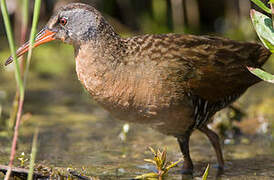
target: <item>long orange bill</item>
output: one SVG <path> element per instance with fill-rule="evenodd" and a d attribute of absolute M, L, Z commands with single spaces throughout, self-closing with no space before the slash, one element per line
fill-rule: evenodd
<path fill-rule="evenodd" d="M 56 33 L 47 29 L 44 28 L 38 33 L 35 39 L 35 41 L 33 47 L 36 47 L 47 42 L 49 42 L 55 40 L 54 36 Z M 24 54 L 29 51 L 30 42 L 26 42 L 28 43 L 23 44 L 16 52 L 17 57 L 19 57 L 23 55 Z M 13 58 L 14 57 L 10 56 L 5 63 L 5 67 L 6 66 L 13 62 Z"/>

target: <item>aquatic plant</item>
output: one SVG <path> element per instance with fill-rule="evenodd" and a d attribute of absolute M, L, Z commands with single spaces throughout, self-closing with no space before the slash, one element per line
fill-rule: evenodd
<path fill-rule="evenodd" d="M 148 162 L 153 164 L 157 170 L 157 172 L 154 172 L 148 173 L 135 177 L 135 179 L 156 180 L 162 180 L 167 176 L 170 169 L 178 165 L 184 159 L 180 159 L 174 162 L 171 162 L 167 161 L 167 151 L 166 149 L 162 151 L 159 148 L 156 152 L 153 148 L 149 147 L 150 150 L 154 156 L 154 158 L 152 159 L 144 159 L 145 162 Z M 202 180 L 207 180 L 209 172 L 209 164 L 208 164 L 202 177 Z"/>
<path fill-rule="evenodd" d="M 20 166 L 23 167 L 25 167 L 27 161 L 28 163 L 29 159 L 26 157 L 25 152 L 22 152 L 20 156 L 17 158 L 20 162 Z"/>
<path fill-rule="evenodd" d="M 183 159 L 179 159 L 179 160 L 175 162 L 171 162 L 167 161 L 167 151 L 166 149 L 162 151 L 159 148 L 156 152 L 153 148 L 149 147 L 150 150 L 154 156 L 154 158 L 152 159 L 144 159 L 144 161 L 151 163 L 156 166 L 157 172 L 148 173 L 135 177 L 135 179 L 141 179 L 154 180 L 159 179 L 157 180 L 161 180 L 165 177 L 163 176 L 167 176 L 169 170 L 174 167 L 178 165 Z"/>
<path fill-rule="evenodd" d="M 253 24 L 258 36 L 266 48 L 268 48 L 273 54 L 274 52 L 274 28 L 273 30 L 274 24 L 274 0 L 269 0 L 269 3 L 271 8 L 269 8 L 260 0 L 250 0 L 253 2 L 263 10 L 267 13 L 272 15 L 272 19 L 265 15 L 253 9 L 250 12 L 250 14 Z M 272 83 L 274 83 L 274 75 L 273 75 L 262 70 L 258 68 L 254 68 L 248 67 L 249 71 L 265 81 Z"/>

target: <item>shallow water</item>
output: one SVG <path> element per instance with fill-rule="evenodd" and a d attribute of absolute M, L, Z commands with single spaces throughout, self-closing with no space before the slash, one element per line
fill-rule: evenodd
<path fill-rule="evenodd" d="M 23 121 L 20 130 L 20 138 L 17 152 L 18 156 L 23 152 L 30 153 L 33 132 L 38 125 L 39 129 L 39 144 L 37 158 L 37 162 L 48 166 L 83 168 L 87 170 L 86 175 L 96 176 L 102 179 L 129 179 L 141 174 L 153 171 L 153 167 L 142 160 L 146 158 L 153 158 L 147 146 L 167 148 L 169 160 L 175 161 L 182 157 L 175 138 L 163 135 L 149 128 L 142 125 L 130 124 L 130 129 L 125 142 L 121 141 L 119 135 L 125 122 L 115 120 L 109 116 L 107 112 L 94 103 L 90 97 L 84 92 L 74 72 L 71 61 L 62 75 L 58 74 L 57 70 L 49 73 L 39 74 L 35 72 L 31 72 L 27 89 Z M 223 146 L 226 163 L 225 175 L 220 176 L 224 179 L 274 179 L 274 153 L 273 126 L 270 124 L 274 122 L 272 107 L 274 98 L 273 86 L 265 83 L 261 83 L 247 92 L 236 104 L 248 114 L 242 123 L 237 123 L 244 133 L 233 142 Z M 195 132 L 191 138 L 190 148 L 195 167 L 194 178 L 200 178 L 209 162 L 210 166 L 209 178 L 213 179 L 217 174 L 214 166 L 216 162 L 215 154 L 208 140 L 200 132 Z M 0 91 L 6 93 L 7 97 L 0 102 L 4 110 L 3 114 L 7 114 L 11 106 L 15 86 L 12 73 L 2 70 L 0 78 L 1 84 Z M 0 164 L 7 164 L 9 159 L 10 139 L 2 133 L 0 137 Z M 256 133 L 261 125 L 256 119 L 260 114 L 268 124 L 268 132 Z M 180 175 L 180 166 L 172 169 L 167 179 L 179 179 L 190 178 Z M 62 63 L 57 60 L 57 64 Z"/>

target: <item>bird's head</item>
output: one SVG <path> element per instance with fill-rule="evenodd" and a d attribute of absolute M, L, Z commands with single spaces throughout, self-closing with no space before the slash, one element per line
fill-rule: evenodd
<path fill-rule="evenodd" d="M 37 34 L 33 47 L 36 47 L 42 44 L 55 40 L 60 40 L 66 43 L 76 45 L 80 45 L 89 41 L 98 39 L 105 31 L 109 31 L 114 32 L 109 24 L 105 20 L 102 16 L 99 11 L 92 7 L 86 4 L 78 3 L 72 3 L 58 10 L 50 19 L 45 27 Z M 29 49 L 29 41 L 19 48 L 16 52 L 17 56 L 19 57 L 26 53 Z M 13 60 L 13 58 L 9 57 L 5 64 L 6 65 L 10 64 Z"/>

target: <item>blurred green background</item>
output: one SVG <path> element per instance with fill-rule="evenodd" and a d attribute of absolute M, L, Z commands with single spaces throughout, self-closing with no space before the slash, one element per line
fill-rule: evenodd
<path fill-rule="evenodd" d="M 80 84 L 77 79 L 74 65 L 73 48 L 60 42 L 53 42 L 35 49 L 33 55 L 26 90 L 26 95 L 18 151 L 19 156 L 21 152 L 30 153 L 31 140 L 35 127 L 40 126 L 40 142 L 38 156 L 38 161 L 47 164 L 65 167 L 70 166 L 76 167 L 87 166 L 91 175 L 112 177 L 118 170 L 121 177 L 129 177 L 147 169 L 139 166 L 144 164 L 142 160 L 149 155 L 145 147 L 152 146 L 168 147 L 172 159 L 178 159 L 181 155 L 175 139 L 164 136 L 148 128 L 138 125 L 132 125 L 126 141 L 120 140 L 119 136 L 124 122 L 115 121 L 89 97 Z M 202 35 L 217 35 L 243 41 L 258 41 L 249 16 L 249 11 L 251 7 L 257 8 L 247 0 L 88 0 L 82 2 L 90 4 L 98 9 L 122 36 L 133 36 L 139 34 L 154 33 L 184 33 Z M 233 105 L 236 109 L 226 109 L 216 115 L 215 121 L 212 126 L 222 134 L 225 151 L 225 158 L 228 162 L 227 176 L 233 178 L 260 176 L 273 177 L 273 158 L 274 150 L 273 146 L 274 128 L 274 96 L 273 85 L 263 82 L 251 88 Z M 14 76 L 14 64 L 4 67 L 4 63 L 10 54 L 2 17 L 0 17 L 0 164 L 7 164 L 10 147 L 11 132 L 7 130 L 13 125 L 12 113 L 13 101 L 16 90 L 16 84 Z M 215 156 L 206 139 L 199 134 L 195 134 L 191 144 L 194 163 L 198 163 L 198 170 L 206 166 L 205 161 L 215 162 Z M 22 38 L 22 5 L 20 0 L 8 0 L 7 3 L 18 47 L 28 37 Z M 40 30 L 55 10 L 71 2 L 80 2 L 69 0 L 42 0 L 39 28 Z M 274 60 L 270 59 L 264 67 L 268 72 L 274 72 Z M 34 2 L 30 0 L 29 16 L 31 17 Z M 247 162 L 257 162 L 256 176 L 252 170 L 254 164 Z M 199 171 L 194 174 L 199 176 Z M 27 32 L 29 35 L 30 27 Z"/>

